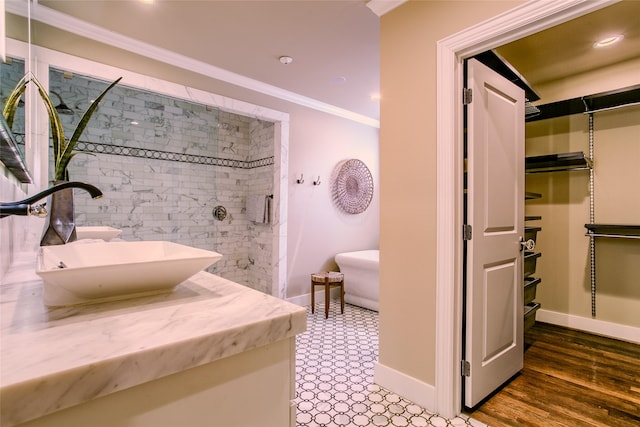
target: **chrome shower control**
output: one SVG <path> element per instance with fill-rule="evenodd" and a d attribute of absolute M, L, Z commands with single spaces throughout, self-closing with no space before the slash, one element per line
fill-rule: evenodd
<path fill-rule="evenodd" d="M 213 209 L 212 214 L 214 218 L 220 221 L 222 221 L 226 218 L 227 214 L 227 209 L 222 206 L 217 206 Z"/>

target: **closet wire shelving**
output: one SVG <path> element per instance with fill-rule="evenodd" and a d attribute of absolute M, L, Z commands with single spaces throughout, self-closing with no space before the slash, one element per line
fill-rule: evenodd
<path fill-rule="evenodd" d="M 588 114 L 589 150 L 588 158 L 581 152 L 567 153 L 530 157 L 526 158 L 525 169 L 527 173 L 534 173 L 564 171 L 589 170 L 589 224 L 584 224 L 587 229 L 586 235 L 590 238 L 589 247 L 590 261 L 591 309 L 592 317 L 596 318 L 596 264 L 595 260 L 596 248 L 595 242 L 597 237 L 640 239 L 640 225 L 595 224 L 595 205 L 594 172 L 593 163 L 595 147 L 594 134 L 594 113 L 630 106 L 640 105 L 640 84 L 628 88 L 581 97 L 539 106 L 540 114 L 527 118 L 527 122 L 535 121 L 579 113 Z M 535 193 L 527 193 L 527 198 L 537 198 L 530 196 Z"/>

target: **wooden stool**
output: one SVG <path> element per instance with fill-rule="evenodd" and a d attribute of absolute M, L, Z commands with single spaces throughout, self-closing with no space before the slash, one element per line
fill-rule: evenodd
<path fill-rule="evenodd" d="M 344 313 L 344 274 L 337 272 L 319 272 L 311 275 L 311 293 L 312 313 L 315 313 L 315 286 L 325 286 L 325 318 L 328 318 L 330 298 L 330 288 L 335 287 L 340 287 L 341 309 L 341 313 Z"/>

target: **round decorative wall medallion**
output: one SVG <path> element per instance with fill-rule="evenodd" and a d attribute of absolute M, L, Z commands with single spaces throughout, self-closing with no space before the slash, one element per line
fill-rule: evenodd
<path fill-rule="evenodd" d="M 367 166 L 361 161 L 357 159 L 349 159 L 338 164 L 336 168 L 336 174 L 332 184 L 332 194 L 334 202 L 338 208 L 347 213 L 352 214 L 358 214 L 363 212 L 368 208 L 373 196 L 373 178 Z"/>

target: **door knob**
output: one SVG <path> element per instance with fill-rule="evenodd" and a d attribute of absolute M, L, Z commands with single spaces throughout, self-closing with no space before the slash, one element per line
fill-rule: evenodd
<path fill-rule="evenodd" d="M 527 240 L 525 241 L 521 236 L 520 241 L 520 245 L 521 245 L 520 249 L 521 251 L 525 249 L 529 251 L 534 250 L 535 248 L 535 241 L 532 239 Z"/>

